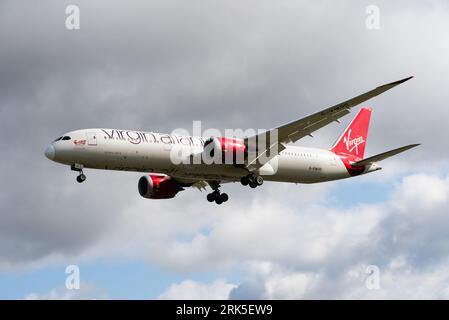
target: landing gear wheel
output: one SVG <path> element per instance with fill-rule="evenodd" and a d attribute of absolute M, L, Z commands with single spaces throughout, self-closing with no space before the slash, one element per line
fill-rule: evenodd
<path fill-rule="evenodd" d="M 257 176 L 255 179 L 256 184 L 259 186 L 261 186 L 263 184 L 264 180 L 262 176 Z"/>
<path fill-rule="evenodd" d="M 85 181 L 86 180 L 86 176 L 82 173 L 79 175 L 78 175 L 76 179 L 78 183 L 81 183 Z"/>
<path fill-rule="evenodd" d="M 249 180 L 247 176 L 245 176 L 241 178 L 241 183 L 244 187 L 245 186 L 249 184 Z"/>
<path fill-rule="evenodd" d="M 217 197 L 215 200 L 216 204 L 220 205 L 221 204 L 223 203 L 223 199 L 222 201 L 221 197 Z"/>
<path fill-rule="evenodd" d="M 250 185 L 255 182 L 256 178 L 253 174 L 251 174 L 247 176 L 247 178 L 249 182 Z"/>
<path fill-rule="evenodd" d="M 225 193 L 224 193 L 220 195 L 220 200 L 221 198 L 222 202 L 224 202 L 228 201 L 229 198 L 227 194 Z"/>
<path fill-rule="evenodd" d="M 256 188 L 258 186 L 256 182 L 250 182 L 249 185 L 251 188 Z"/>
<path fill-rule="evenodd" d="M 213 202 L 215 199 L 214 193 L 210 193 L 207 195 L 207 199 L 209 202 Z"/>
<path fill-rule="evenodd" d="M 220 198 L 221 196 L 220 192 L 217 190 L 216 190 L 212 192 L 207 195 L 207 199 L 209 202 L 213 202 Z"/>

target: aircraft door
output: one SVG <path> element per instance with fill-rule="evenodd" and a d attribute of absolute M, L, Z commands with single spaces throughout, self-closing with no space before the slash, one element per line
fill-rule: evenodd
<path fill-rule="evenodd" d="M 97 144 L 97 136 L 96 132 L 87 132 L 86 135 L 87 141 L 89 146 L 96 146 Z"/>

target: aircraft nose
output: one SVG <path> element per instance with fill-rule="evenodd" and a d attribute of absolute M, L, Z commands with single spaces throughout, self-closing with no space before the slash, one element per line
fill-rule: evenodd
<path fill-rule="evenodd" d="M 45 151 L 45 155 L 48 159 L 53 160 L 54 160 L 55 156 L 55 149 L 53 145 L 54 144 L 50 144 L 46 149 Z"/>

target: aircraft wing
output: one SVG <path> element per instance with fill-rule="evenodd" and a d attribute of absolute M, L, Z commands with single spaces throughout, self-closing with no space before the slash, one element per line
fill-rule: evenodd
<path fill-rule="evenodd" d="M 373 156 L 356 162 L 352 163 L 352 166 L 357 166 L 355 167 L 367 165 L 376 162 L 378 162 L 385 159 L 405 151 L 420 145 L 418 144 L 413 144 L 409 145 L 392 150 Z"/>
<path fill-rule="evenodd" d="M 350 113 L 350 109 L 394 87 L 414 77 L 412 76 L 407 78 L 380 86 L 374 89 L 343 102 L 303 118 L 299 119 L 257 135 L 246 138 L 248 142 L 265 141 L 265 145 L 262 147 L 258 144 L 258 151 L 256 155 L 248 159 L 247 167 L 251 171 L 258 169 L 275 156 L 285 149 L 284 144 L 295 142 L 304 137 L 310 135 L 315 131 L 329 124 Z M 270 140 L 270 134 L 275 137 L 277 131 L 277 139 Z M 264 162 L 261 161 L 263 155 Z"/>

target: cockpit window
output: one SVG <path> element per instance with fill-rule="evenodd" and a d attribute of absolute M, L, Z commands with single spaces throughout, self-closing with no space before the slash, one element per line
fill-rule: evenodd
<path fill-rule="evenodd" d="M 71 140 L 71 137 L 69 136 L 62 136 L 58 138 L 53 141 L 56 142 L 62 140 L 66 140 L 64 141 L 69 140 Z"/>

